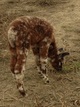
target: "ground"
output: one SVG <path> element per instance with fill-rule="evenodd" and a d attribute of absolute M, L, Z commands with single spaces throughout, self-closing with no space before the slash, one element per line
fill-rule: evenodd
<path fill-rule="evenodd" d="M 0 107 L 80 107 L 80 0 L 0 0 Z M 25 83 L 25 87 L 27 95 L 24 97 L 21 96 L 18 91 L 16 87 L 15 79 L 14 79 L 10 70 L 9 63 L 10 65 L 9 59 L 10 61 L 10 53 L 8 48 L 7 31 L 8 26 L 11 21 L 17 17 L 22 16 L 24 15 L 31 16 L 37 16 L 41 18 L 44 18 L 49 21 L 54 28 L 55 37 L 57 46 L 59 48 L 63 46 L 65 50 L 70 52 L 70 56 L 66 57 L 64 67 L 62 72 L 56 72 L 54 69 L 53 71 L 51 67 L 48 63 L 48 74 L 50 79 L 50 83 L 48 84 L 44 84 L 43 80 L 39 77 L 38 72 L 37 74 L 36 66 L 32 52 L 30 51 L 26 65 L 26 69 L 24 81 Z"/>

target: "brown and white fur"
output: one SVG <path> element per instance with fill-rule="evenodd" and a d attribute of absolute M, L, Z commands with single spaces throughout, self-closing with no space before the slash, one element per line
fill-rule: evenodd
<path fill-rule="evenodd" d="M 62 68 L 62 61 L 64 56 L 69 54 L 68 52 L 58 55 L 57 49 L 53 32 L 53 27 L 46 21 L 42 19 L 40 19 L 36 17 L 32 17 L 22 16 L 24 17 L 20 17 L 11 22 L 9 26 L 8 33 L 9 48 L 11 53 L 11 63 L 10 65 L 12 73 L 14 74 L 16 79 L 17 85 L 17 87 L 22 95 L 25 95 L 24 85 L 23 81 L 25 68 L 26 58 L 28 55 L 29 49 L 31 48 L 35 56 L 37 66 L 39 73 L 41 73 L 45 82 L 49 82 L 49 80 L 46 74 L 47 65 L 48 57 L 50 58 L 50 61 L 53 67 L 57 70 L 61 70 Z"/>

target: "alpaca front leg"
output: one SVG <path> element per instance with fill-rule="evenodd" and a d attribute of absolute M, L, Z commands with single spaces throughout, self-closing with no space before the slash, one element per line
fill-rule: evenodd
<path fill-rule="evenodd" d="M 49 82 L 48 75 L 46 74 L 47 70 L 47 65 L 48 59 L 48 55 L 49 43 L 44 41 L 41 43 L 39 54 L 40 56 L 40 66 L 39 66 L 41 73 L 43 77 L 43 80 L 46 82 L 44 83 Z"/>
<path fill-rule="evenodd" d="M 48 83 L 49 81 L 47 73 L 47 58 L 40 58 L 40 68 L 41 74 L 45 83 Z"/>
<path fill-rule="evenodd" d="M 42 76 L 40 68 L 39 69 L 40 63 L 40 59 L 38 55 L 35 56 L 35 61 L 36 61 L 38 74 L 40 74 Z"/>
<path fill-rule="evenodd" d="M 41 74 L 40 67 L 39 69 L 40 63 L 40 58 L 39 53 L 39 49 L 38 45 L 36 45 L 32 47 L 33 53 L 35 57 L 35 61 L 37 66 L 38 73 Z"/>

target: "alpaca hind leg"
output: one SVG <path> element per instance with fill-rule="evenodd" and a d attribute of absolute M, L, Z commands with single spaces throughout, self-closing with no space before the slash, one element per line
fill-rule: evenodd
<path fill-rule="evenodd" d="M 15 71 L 15 76 L 17 84 L 17 87 L 20 93 L 24 96 L 25 95 L 24 82 L 23 83 L 24 76 L 25 66 L 26 60 L 26 56 L 24 51 L 20 49 L 17 49 L 17 61 L 16 64 L 15 69 L 14 73 Z"/>

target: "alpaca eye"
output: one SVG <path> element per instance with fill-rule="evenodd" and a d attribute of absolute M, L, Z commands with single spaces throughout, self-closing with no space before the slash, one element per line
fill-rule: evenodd
<path fill-rule="evenodd" d="M 62 65 L 62 63 L 60 61 L 59 64 L 60 68 Z"/>

